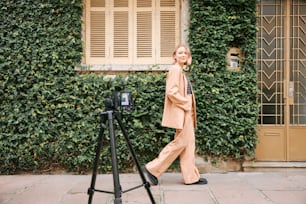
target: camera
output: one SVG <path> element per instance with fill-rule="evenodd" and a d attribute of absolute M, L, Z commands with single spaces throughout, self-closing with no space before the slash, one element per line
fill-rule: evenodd
<path fill-rule="evenodd" d="M 105 99 L 105 106 L 107 109 L 114 110 L 118 110 L 119 108 L 125 110 L 129 110 L 133 109 L 133 103 L 132 96 L 132 92 L 128 90 L 124 91 L 114 91 L 112 95 L 112 96 L 109 97 Z"/>

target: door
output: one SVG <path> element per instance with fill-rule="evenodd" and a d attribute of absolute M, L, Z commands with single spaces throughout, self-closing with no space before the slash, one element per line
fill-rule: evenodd
<path fill-rule="evenodd" d="M 257 5 L 258 18 L 257 23 L 258 27 L 257 42 L 257 59 L 258 79 L 260 110 L 258 126 L 258 143 L 255 154 L 258 161 L 306 161 L 306 0 L 261 0 Z"/>

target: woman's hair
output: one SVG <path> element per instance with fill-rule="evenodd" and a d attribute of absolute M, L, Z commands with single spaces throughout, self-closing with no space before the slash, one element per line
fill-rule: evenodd
<path fill-rule="evenodd" d="M 177 63 L 176 62 L 175 56 L 177 51 L 180 47 L 184 47 L 187 51 L 188 55 L 188 59 L 186 63 L 184 64 L 186 65 L 190 65 L 191 63 L 191 53 L 189 47 L 185 45 L 179 44 L 181 45 L 176 46 L 175 50 L 173 52 L 172 56 L 174 61 L 173 64 Z"/>

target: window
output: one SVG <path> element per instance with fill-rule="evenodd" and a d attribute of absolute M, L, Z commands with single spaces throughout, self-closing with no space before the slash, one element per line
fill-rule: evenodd
<path fill-rule="evenodd" d="M 179 15 L 179 0 L 85 0 L 85 51 L 84 64 L 91 65 L 91 69 L 100 69 L 98 70 L 109 69 L 116 70 L 129 69 L 133 66 L 147 65 L 146 67 L 158 64 L 167 64 L 171 63 L 172 59 L 171 55 L 174 48 L 178 43 L 180 38 Z"/>

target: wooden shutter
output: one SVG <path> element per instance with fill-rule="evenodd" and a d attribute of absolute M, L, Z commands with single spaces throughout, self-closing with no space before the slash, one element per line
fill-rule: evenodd
<path fill-rule="evenodd" d="M 153 9 L 152 0 L 136 0 L 135 11 L 136 9 L 135 16 L 135 34 L 136 32 L 135 39 L 134 37 L 136 47 L 134 56 L 134 62 L 138 63 L 139 64 L 148 64 L 153 63 L 153 41 L 152 36 L 153 28 L 152 21 Z"/>
<path fill-rule="evenodd" d="M 171 63 L 172 59 L 172 53 L 174 49 L 179 42 L 179 37 L 180 35 L 178 14 L 179 12 L 179 4 L 177 0 L 160 0 L 160 4 L 158 10 L 160 11 L 159 16 L 160 16 L 159 25 L 160 35 L 159 39 L 158 56 L 158 63 L 164 64 L 168 64 Z"/>
<path fill-rule="evenodd" d="M 172 59 L 171 55 L 173 50 L 180 40 L 179 19 L 179 0 L 86 0 L 85 10 L 86 14 L 85 18 L 86 22 L 86 30 L 85 34 L 86 44 L 86 59 L 86 64 L 107 65 L 124 65 L 163 64 L 167 64 L 171 63 Z"/>
<path fill-rule="evenodd" d="M 92 11 L 90 15 L 91 20 L 90 25 L 91 29 L 90 36 L 90 57 L 105 57 L 105 12 L 103 11 Z"/>
<path fill-rule="evenodd" d="M 129 15 L 130 9 L 128 0 L 113 0 L 114 4 L 112 9 L 113 11 L 111 16 L 113 20 L 111 23 L 112 27 L 113 25 L 112 48 L 112 53 L 111 57 L 114 58 L 110 61 L 114 64 L 130 64 L 131 60 L 129 56 L 129 52 L 130 36 L 131 34 L 129 30 L 130 20 Z"/>
<path fill-rule="evenodd" d="M 152 12 L 150 11 L 139 11 L 141 12 L 137 12 L 137 43 L 136 41 L 137 47 L 137 57 L 152 57 Z"/>
<path fill-rule="evenodd" d="M 86 64 L 98 64 L 104 62 L 107 56 L 106 45 L 106 28 L 107 22 L 106 24 L 105 0 L 87 0 L 86 3 L 86 18 L 85 16 L 86 24 L 86 52 L 85 54 Z"/>
<path fill-rule="evenodd" d="M 128 57 L 128 53 L 129 45 L 128 41 L 129 37 L 128 22 L 129 20 L 128 15 L 128 11 L 115 11 L 114 14 L 114 36 L 113 45 L 114 43 L 113 50 L 114 48 L 113 55 L 115 57 Z"/>
<path fill-rule="evenodd" d="M 161 11 L 160 14 L 160 57 L 167 57 L 171 56 L 174 49 L 176 45 L 176 37 L 175 39 L 176 33 L 175 20 L 176 16 L 175 11 Z"/>
<path fill-rule="evenodd" d="M 105 0 L 91 0 L 91 7 L 105 7 Z"/>

